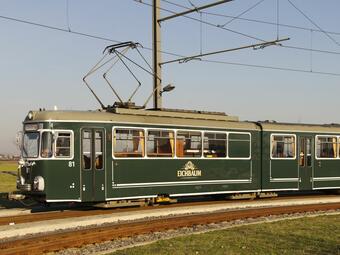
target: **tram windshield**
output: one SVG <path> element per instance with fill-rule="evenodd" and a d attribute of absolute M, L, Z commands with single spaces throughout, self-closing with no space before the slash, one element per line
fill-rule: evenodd
<path fill-rule="evenodd" d="M 25 158 L 34 158 L 38 157 L 39 153 L 39 140 L 40 136 L 39 132 L 28 132 L 24 134 L 23 139 L 22 156 Z"/>

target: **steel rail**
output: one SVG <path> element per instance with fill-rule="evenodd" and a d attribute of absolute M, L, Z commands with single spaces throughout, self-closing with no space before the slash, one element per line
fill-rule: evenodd
<path fill-rule="evenodd" d="M 157 207 L 150 206 L 142 207 L 122 207 L 102 209 L 93 207 L 79 207 L 73 208 L 71 207 L 67 209 L 52 211 L 46 211 L 34 212 L 29 214 L 23 215 L 15 215 L 0 217 L 0 226 L 8 225 L 13 224 L 18 224 L 41 221 L 62 219 L 83 217 L 86 216 L 94 216 L 111 214 L 125 212 L 141 211 L 148 210 L 164 208 L 169 208 L 185 206 L 194 206 L 215 204 L 232 203 L 237 202 L 232 200 L 228 201 L 222 200 L 224 201 L 207 201 L 178 203 L 176 204 L 157 205 Z M 240 203 L 245 202 L 240 200 Z"/>

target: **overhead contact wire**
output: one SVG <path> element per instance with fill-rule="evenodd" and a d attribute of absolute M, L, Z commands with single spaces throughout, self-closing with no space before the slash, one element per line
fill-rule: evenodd
<path fill-rule="evenodd" d="M 219 26 L 224 27 L 227 25 L 231 23 L 235 20 L 242 16 L 251 10 L 255 8 L 263 2 L 266 0 L 260 0 L 260 1 L 256 3 L 241 13 L 235 17 L 234 17 L 230 20 L 229 21 L 222 25 Z"/>
<path fill-rule="evenodd" d="M 278 24 L 274 22 L 265 21 L 261 20 L 245 18 L 238 17 L 229 15 L 216 13 L 204 11 L 201 13 L 212 16 L 229 18 L 233 18 L 244 21 L 262 24 L 265 24 L 274 26 L 285 27 L 289 28 L 294 29 L 309 31 L 311 29 L 309 28 L 308 28 L 300 26 L 291 25 L 280 23 Z M 179 7 L 187 9 L 190 9 L 186 6 L 175 3 L 172 2 L 168 0 L 160 0 L 162 1 L 169 4 Z M 323 32 L 321 33 L 327 32 L 325 33 L 336 35 L 340 35 L 340 32 L 328 31 L 323 30 L 313 29 L 313 31 L 318 32 Z M 279 1 L 281 0 L 276 0 Z"/>
<path fill-rule="evenodd" d="M 222 29 L 235 34 L 252 39 L 263 42 L 265 42 L 267 41 L 254 36 L 240 32 L 230 29 L 224 27 L 220 27 L 219 25 L 205 21 L 202 21 L 199 19 L 184 15 L 181 17 L 188 19 L 198 22 L 202 22 L 202 23 L 215 28 Z M 142 1 L 136 0 L 131 0 L 140 4 L 141 4 L 152 7 L 152 4 L 146 3 Z M 175 12 L 164 8 L 158 7 L 160 10 L 168 12 L 172 14 L 178 14 Z"/>
<path fill-rule="evenodd" d="M 74 31 L 70 31 L 66 29 L 43 24 L 29 21 L 6 16 L 0 15 L 0 18 L 11 21 L 35 26 L 53 30 L 63 32 L 95 39 L 117 43 L 123 42 L 118 40 L 93 35 L 86 33 Z M 257 65 L 242 63 L 228 62 L 213 60 L 200 60 L 203 62 L 219 64 L 233 65 L 238 66 L 242 66 L 255 68 L 270 69 L 277 70 L 298 72 L 307 73 L 312 73 L 324 75 L 336 76 L 340 76 L 340 73 L 308 71 L 301 69 L 284 68 L 280 67 L 274 67 L 261 65 Z M 305 47 L 285 46 L 280 46 L 280 47 L 293 49 L 298 50 L 310 51 L 329 54 L 335 54 L 339 56 L 340 52 L 327 51 L 323 50 L 304 48 Z M 258 20 L 243 18 L 239 17 L 237 19 L 246 21 L 271 25 L 277 25 L 276 23 Z M 310 28 L 306 28 L 299 26 L 290 25 L 284 24 L 279 24 L 280 27 L 285 27 L 294 29 L 307 30 L 311 30 Z M 171 56 L 180 57 L 185 57 L 184 55 L 178 54 L 172 52 L 166 51 L 158 51 L 164 54 Z M 208 12 L 201 12 L 205 14 L 222 17 L 232 18 L 233 16 Z M 340 32 L 335 32 L 313 29 L 311 29 L 315 32 L 321 32 L 336 35 L 340 35 Z M 143 49 L 151 51 L 153 49 L 149 47 L 143 47 Z M 174 4 L 167 0 L 161 0 L 168 3 Z M 181 5 L 175 4 L 179 6 Z"/>
<path fill-rule="evenodd" d="M 336 44 L 339 46 L 340 46 L 340 43 L 338 42 L 324 30 L 315 22 L 309 17 L 299 8 L 293 3 L 289 0 L 286 0 L 301 14 L 311 23 L 316 27 L 323 33 L 331 40 Z"/>

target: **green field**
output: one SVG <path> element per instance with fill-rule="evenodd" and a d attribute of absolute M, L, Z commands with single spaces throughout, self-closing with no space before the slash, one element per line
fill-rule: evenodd
<path fill-rule="evenodd" d="M 256 224 L 236 227 L 225 230 L 181 237 L 168 240 L 163 240 L 149 245 L 132 248 L 115 252 L 114 255 L 144 255 L 155 254 L 180 255 L 184 254 L 193 255 L 203 254 L 205 255 L 226 254 L 230 255 L 242 254 L 246 255 L 253 254 L 312 254 L 327 254 L 340 255 L 340 215 L 308 217 L 298 219 L 281 221 L 269 223 Z"/>
<path fill-rule="evenodd" d="M 16 177 L 5 173 L 2 173 L 0 172 L 0 192 L 8 192 L 15 191 L 16 189 Z M 17 162 L 7 161 L 0 161 L 0 171 L 12 171 L 10 172 L 16 173 L 17 171 Z"/>

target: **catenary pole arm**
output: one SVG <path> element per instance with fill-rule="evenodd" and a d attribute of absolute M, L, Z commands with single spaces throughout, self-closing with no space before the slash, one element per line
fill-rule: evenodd
<path fill-rule="evenodd" d="M 250 48 L 258 49 L 262 49 L 269 46 L 276 45 L 280 45 L 277 43 L 291 39 L 289 38 L 285 38 L 283 39 L 282 39 L 255 44 L 245 46 L 229 49 L 228 49 L 200 54 L 187 57 L 180 58 L 164 62 L 160 63 L 160 65 L 170 64 L 171 63 L 178 62 L 183 63 L 202 57 L 228 52 L 245 49 Z"/>
<path fill-rule="evenodd" d="M 220 1 L 219 1 L 202 6 L 195 8 L 179 13 L 175 14 L 159 19 L 158 20 L 159 23 L 164 22 L 162 21 L 170 20 L 170 19 L 185 15 L 194 12 L 198 12 L 204 9 L 210 8 L 218 5 L 233 1 L 234 0 L 222 0 Z"/>

